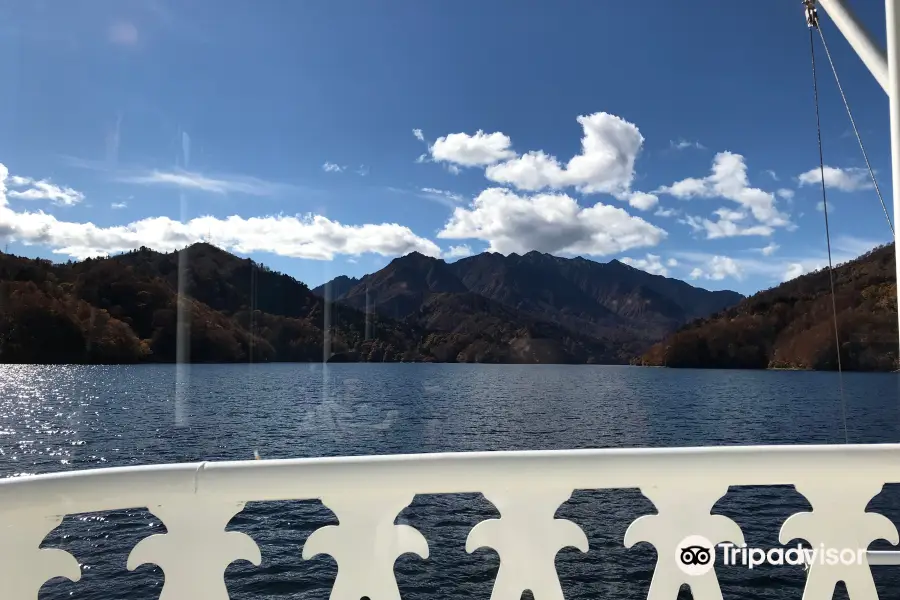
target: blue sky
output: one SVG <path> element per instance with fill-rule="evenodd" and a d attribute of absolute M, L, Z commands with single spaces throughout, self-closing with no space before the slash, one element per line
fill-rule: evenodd
<path fill-rule="evenodd" d="M 468 253 L 541 251 L 605 261 L 615 258 L 707 288 L 753 292 L 827 263 L 820 187 L 809 171 L 818 167 L 808 35 L 799 1 L 763 0 L 751 5 L 695 0 L 687 11 L 670 1 L 634 2 L 558 1 L 420 2 L 162 1 L 10 2 L 0 8 L 0 228 L 10 252 L 59 260 L 111 253 L 142 245 L 169 251 L 203 238 L 315 285 L 339 274 L 363 275 L 412 250 L 453 259 Z M 817 45 L 825 157 L 835 259 L 842 262 L 891 237 L 821 47 Z M 824 14 L 823 28 L 886 200 L 891 203 L 887 97 Z M 881 4 L 857 2 L 860 18 L 884 40 Z"/>

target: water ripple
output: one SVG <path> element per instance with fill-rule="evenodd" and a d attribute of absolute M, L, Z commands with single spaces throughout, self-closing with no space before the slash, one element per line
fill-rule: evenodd
<path fill-rule="evenodd" d="M 452 451 L 843 442 L 843 432 L 836 376 L 829 373 L 705 371 L 569 366 L 423 365 L 192 365 L 177 397 L 173 366 L 0 366 L 0 477 L 20 477 L 61 470 L 185 461 Z M 656 555 L 647 543 L 626 550 L 621 543 L 629 522 L 654 508 L 637 490 L 578 490 L 557 514 L 580 525 L 590 541 L 589 553 L 564 548 L 556 557 L 557 567 L 567 599 L 645 599 Z M 498 514 L 481 495 L 418 496 L 397 520 L 418 528 L 430 542 L 429 560 L 404 554 L 394 567 L 404 600 L 489 598 L 499 563 L 496 552 L 486 548 L 467 555 L 464 540 L 475 523 Z M 260 567 L 237 561 L 225 571 L 231 598 L 327 599 L 337 568 L 330 556 L 301 560 L 302 544 L 316 528 L 337 522 L 334 515 L 317 501 L 250 503 L 228 526 L 257 540 L 264 560 Z M 133 509 L 86 515 L 69 515 L 44 543 L 70 551 L 82 563 L 83 577 L 78 584 L 55 578 L 41 589 L 41 600 L 157 599 L 164 578 L 161 569 L 149 564 L 127 573 L 127 555 L 140 539 L 165 529 L 147 510 Z M 891 374 L 846 374 L 848 426 L 852 443 L 900 441 L 897 377 Z M 780 524 L 790 513 L 809 508 L 804 499 L 787 486 L 763 488 L 735 487 L 714 509 L 738 521 L 750 545 L 775 546 Z M 784 599 L 802 597 L 803 571 L 792 566 L 754 569 L 719 569 L 724 598 Z M 869 506 L 900 523 L 900 490 L 893 484 Z M 900 589 L 900 569 L 876 566 L 873 571 L 883 599 Z M 836 597 L 847 597 L 841 585 Z"/>

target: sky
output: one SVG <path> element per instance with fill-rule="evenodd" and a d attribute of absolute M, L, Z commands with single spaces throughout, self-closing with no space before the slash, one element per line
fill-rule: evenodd
<path fill-rule="evenodd" d="M 340 274 L 360 277 L 413 250 L 450 261 L 485 251 L 521 254 L 532 250 L 605 262 L 613 259 L 710 289 L 732 289 L 748 295 L 827 264 L 808 30 L 799 0 L 759 0 L 755 3 L 565 0 L 413 1 L 130 1 L 80 0 L 66 3 L 37 0 L 0 5 L 0 240 L 8 252 L 63 261 L 117 253 L 144 246 L 168 252 L 205 240 L 316 286 Z M 820 43 L 816 39 L 826 183 L 834 261 L 847 261 L 892 237 Z M 889 210 L 891 197 L 888 98 L 824 13 L 821 26 Z M 861 20 L 884 42 L 883 4 L 851 2 Z"/>

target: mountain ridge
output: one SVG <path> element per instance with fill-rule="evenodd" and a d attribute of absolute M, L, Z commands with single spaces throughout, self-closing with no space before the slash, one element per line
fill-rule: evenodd
<path fill-rule="evenodd" d="M 387 271 L 341 281 L 363 305 L 361 311 L 345 302 L 327 303 L 300 281 L 246 258 L 241 258 L 209 244 L 198 243 L 176 252 L 163 253 L 144 248 L 109 257 L 59 264 L 0 253 L 0 359 L 7 363 L 66 363 L 221 362 L 324 361 L 546 363 L 591 363 L 624 364 L 634 350 L 614 335 L 601 338 L 538 314 L 528 313 L 467 289 L 449 264 L 420 255 L 395 258 Z M 366 315 L 365 281 L 375 301 L 395 309 L 396 319 L 377 310 Z M 544 260 L 533 254 L 524 260 Z"/>
<path fill-rule="evenodd" d="M 382 269 L 359 279 L 357 284 L 335 297 L 337 302 L 362 310 L 370 309 L 385 316 L 401 320 L 413 314 L 435 293 L 474 293 L 520 313 L 520 317 L 553 324 L 573 334 L 593 337 L 605 343 L 620 346 L 615 362 L 626 362 L 645 351 L 653 343 L 692 319 L 710 314 L 739 301 L 744 296 L 732 291 L 715 292 L 696 287 L 676 279 L 650 274 L 615 260 L 601 263 L 582 258 L 564 258 L 534 251 L 522 255 L 485 252 L 450 263 L 415 252 L 396 258 Z M 323 285 L 313 291 L 322 295 Z"/>
<path fill-rule="evenodd" d="M 837 370 L 839 347 L 841 368 L 850 371 L 893 371 L 898 365 L 897 322 L 897 292 L 894 247 L 892 243 L 877 247 L 857 258 L 834 268 L 834 297 L 828 271 L 824 269 L 807 274 L 758 293 L 719 313 L 690 323 L 654 345 L 633 363 L 651 366 L 666 366 L 674 368 L 704 368 Z M 839 345 L 835 343 L 835 321 L 832 300 L 836 309 Z"/>

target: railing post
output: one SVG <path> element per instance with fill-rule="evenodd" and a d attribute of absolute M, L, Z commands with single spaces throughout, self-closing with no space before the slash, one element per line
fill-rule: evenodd
<path fill-rule="evenodd" d="M 894 220 L 895 225 L 900 214 L 900 40 L 898 36 L 900 32 L 900 8 L 898 0 L 885 0 L 885 12 L 887 36 L 888 79 L 888 89 L 890 117 L 892 185 L 892 193 Z M 895 256 L 897 281 L 900 282 L 900 247 L 895 241 Z M 898 301 L 898 333 L 900 333 L 900 301 Z"/>

